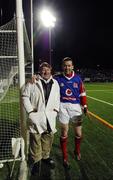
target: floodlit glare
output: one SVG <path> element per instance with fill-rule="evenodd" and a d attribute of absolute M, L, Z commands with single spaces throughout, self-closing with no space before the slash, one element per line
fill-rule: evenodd
<path fill-rule="evenodd" d="M 55 25 L 56 18 L 51 14 L 52 13 L 47 10 L 43 10 L 40 15 L 41 15 L 40 18 L 41 16 L 41 20 L 44 25 L 44 26 L 49 27 L 54 27 Z"/>

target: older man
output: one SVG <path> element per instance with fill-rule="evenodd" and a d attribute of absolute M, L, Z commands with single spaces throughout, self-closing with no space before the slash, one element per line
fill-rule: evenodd
<path fill-rule="evenodd" d="M 50 65 L 46 62 L 45 62 L 40 65 L 40 76 L 38 80 L 34 83 L 27 83 L 23 92 L 23 103 L 26 110 L 29 115 L 29 119 L 30 139 L 30 154 L 32 161 L 33 159 L 34 165 L 32 171 L 33 174 L 36 170 L 36 167 L 40 165 L 39 164 L 41 160 L 46 163 L 52 166 L 52 167 L 55 165 L 53 160 L 50 158 L 50 154 L 52 146 L 54 134 L 56 131 L 56 117 L 59 110 L 60 96 L 59 86 L 57 82 L 52 76 L 51 71 L 52 69 Z"/>

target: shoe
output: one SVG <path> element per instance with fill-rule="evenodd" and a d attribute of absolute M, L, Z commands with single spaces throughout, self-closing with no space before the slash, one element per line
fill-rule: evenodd
<path fill-rule="evenodd" d="M 81 159 L 81 153 L 76 153 L 74 150 L 74 155 L 79 162 Z"/>
<path fill-rule="evenodd" d="M 46 159 L 42 159 L 42 163 L 43 162 L 48 165 L 53 169 L 55 168 L 55 164 L 54 160 L 50 159 L 52 158 L 48 158 Z"/>
<path fill-rule="evenodd" d="M 34 163 L 33 167 L 32 165 L 31 173 L 33 176 L 37 174 L 40 176 L 40 173 L 41 161 Z"/>
<path fill-rule="evenodd" d="M 67 160 L 63 160 L 63 165 L 65 169 L 70 169 L 70 165 L 68 161 Z"/>

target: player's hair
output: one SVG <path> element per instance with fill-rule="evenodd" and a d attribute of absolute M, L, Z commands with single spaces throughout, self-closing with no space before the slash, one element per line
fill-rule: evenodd
<path fill-rule="evenodd" d="M 67 61 L 72 61 L 73 64 L 73 62 L 72 58 L 68 57 L 66 57 L 62 59 L 62 64 Z"/>
<path fill-rule="evenodd" d="M 46 67 L 52 69 L 51 65 L 46 62 L 42 62 L 44 63 L 41 63 L 39 68 L 40 70 L 44 67 Z"/>

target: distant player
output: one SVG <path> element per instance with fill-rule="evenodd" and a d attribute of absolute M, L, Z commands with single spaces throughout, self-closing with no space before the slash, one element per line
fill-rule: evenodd
<path fill-rule="evenodd" d="M 69 168 L 68 156 L 67 149 L 68 136 L 69 122 L 70 121 L 73 123 L 75 135 L 74 141 L 75 147 L 74 151 L 75 157 L 79 160 L 81 159 L 80 146 L 80 145 L 82 138 L 82 112 L 83 110 L 86 115 L 87 111 L 86 94 L 85 89 L 83 83 L 81 79 L 78 75 L 76 75 L 73 69 L 74 69 L 74 67 L 72 59 L 68 57 L 67 57 L 63 59 L 62 65 L 63 73 L 54 77 L 57 81 L 59 83 L 60 89 L 60 104 L 59 119 L 61 126 L 61 135 L 60 140 L 61 148 L 63 155 L 63 163 L 64 167 Z"/>

